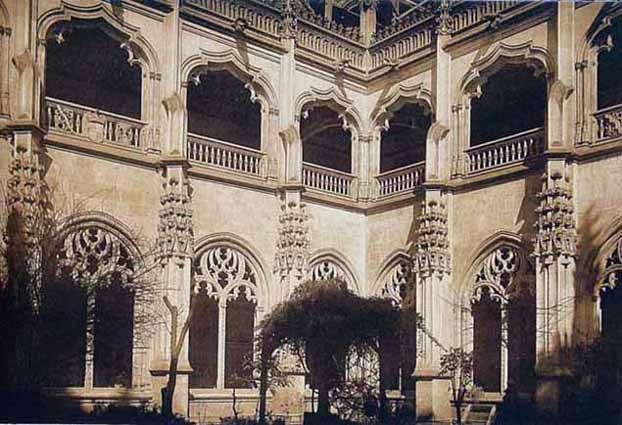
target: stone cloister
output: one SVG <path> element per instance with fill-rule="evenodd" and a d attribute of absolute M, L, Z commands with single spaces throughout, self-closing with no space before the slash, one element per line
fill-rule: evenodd
<path fill-rule="evenodd" d="M 617 284 L 622 274 L 622 91 L 618 77 L 622 69 L 622 4 L 585 1 L 465 1 L 146 0 L 0 0 L 0 178 L 10 204 L 36 204 L 42 184 L 53 188 L 57 203 L 69 196 L 84 205 L 77 232 L 67 235 L 65 254 L 86 263 L 96 257 L 117 270 L 118 285 L 94 299 L 65 287 L 59 290 L 58 339 L 50 355 L 66 366 L 60 375 L 50 374 L 49 393 L 86 406 L 117 401 L 158 404 L 168 370 L 168 333 L 159 328 L 150 339 L 138 341 L 133 323 L 141 302 L 122 282 L 144 259 L 138 236 L 156 246 L 163 263 L 161 278 L 179 306 L 189 306 L 192 282 L 197 281 L 197 309 L 182 354 L 174 410 L 199 421 L 230 415 L 233 387 L 244 414 L 254 414 L 259 392 L 238 380 L 244 357 L 252 353 L 258 322 L 303 281 L 339 278 L 360 296 L 388 297 L 397 305 L 411 292 L 428 333 L 417 333 L 416 347 L 391 370 L 389 397 L 415 404 L 418 414 L 444 420 L 452 415 L 447 379 L 439 375 L 441 345 L 472 350 L 474 381 L 486 399 L 499 400 L 511 384 L 548 409 L 557 409 L 561 381 L 569 367 L 561 353 L 581 338 L 598 335 L 615 338 L 622 328 L 621 298 Z M 271 399 L 273 412 L 296 419 L 311 403 L 312 389 L 298 378 L 286 396 Z M 85 331 L 90 313 L 98 317 L 92 337 Z"/>

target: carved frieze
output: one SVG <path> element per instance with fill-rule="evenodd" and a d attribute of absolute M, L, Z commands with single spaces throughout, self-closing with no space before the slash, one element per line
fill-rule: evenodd
<path fill-rule="evenodd" d="M 572 199 L 572 192 L 568 181 L 559 173 L 553 173 L 550 178 L 550 184 L 545 185 L 545 189 L 537 195 L 541 205 L 536 210 L 538 217 L 536 224 L 537 232 L 535 243 L 534 256 L 548 260 L 560 257 L 567 262 L 576 256 L 576 244 L 577 238 Z"/>
<path fill-rule="evenodd" d="M 450 272 L 450 259 L 447 220 L 447 213 L 445 205 L 441 202 L 436 200 L 430 200 L 425 202 L 423 212 L 419 220 L 419 228 L 417 240 L 415 247 L 414 260 L 414 271 L 423 275 L 430 275 L 436 272 L 441 274 Z"/>
<path fill-rule="evenodd" d="M 162 194 L 160 198 L 161 207 L 159 215 L 160 221 L 158 228 L 159 233 L 158 240 L 158 247 L 161 256 L 166 257 L 175 256 L 184 257 L 192 255 L 193 249 L 194 236 L 191 203 L 191 188 L 185 170 L 166 167 L 162 167 L 161 174 Z"/>
<path fill-rule="evenodd" d="M 308 216 L 305 211 L 305 205 L 294 202 L 290 202 L 282 205 L 282 212 L 279 217 L 277 249 L 275 261 L 275 272 L 279 273 L 282 278 L 291 273 L 296 277 L 300 277 L 304 276 L 307 266 L 310 245 L 308 223 Z"/>

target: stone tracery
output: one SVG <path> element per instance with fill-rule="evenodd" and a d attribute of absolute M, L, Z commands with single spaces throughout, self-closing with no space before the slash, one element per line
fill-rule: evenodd
<path fill-rule="evenodd" d="M 243 293 L 246 299 L 255 303 L 257 302 L 257 278 L 256 273 L 249 262 L 241 252 L 231 247 L 225 246 L 216 246 L 207 249 L 201 254 L 196 261 L 197 270 L 196 277 L 202 289 L 205 290 L 207 295 L 219 299 L 237 299 L 239 294 Z"/>

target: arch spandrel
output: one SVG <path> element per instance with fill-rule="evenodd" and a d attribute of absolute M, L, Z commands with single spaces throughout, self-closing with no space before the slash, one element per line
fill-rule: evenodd
<path fill-rule="evenodd" d="M 278 109 L 279 103 L 279 99 L 276 91 L 270 80 L 260 68 L 252 65 L 245 61 L 236 50 L 232 49 L 218 52 L 208 51 L 202 49 L 199 53 L 186 58 L 181 65 L 181 78 L 183 82 L 191 82 L 195 76 L 203 70 L 209 71 L 216 70 L 225 70 L 231 73 L 237 78 L 247 84 L 247 89 L 250 91 L 252 100 L 259 100 L 266 109 Z"/>

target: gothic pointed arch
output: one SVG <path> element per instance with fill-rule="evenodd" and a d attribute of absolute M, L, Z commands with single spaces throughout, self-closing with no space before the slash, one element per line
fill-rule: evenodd
<path fill-rule="evenodd" d="M 333 249 L 323 249 L 315 252 L 310 256 L 309 265 L 307 275 L 307 280 L 326 280 L 335 279 L 343 281 L 347 284 L 348 288 L 352 290 L 359 295 L 365 295 L 359 286 L 358 280 L 351 264 L 341 253 Z"/>
<path fill-rule="evenodd" d="M 370 116 L 370 120 L 379 146 L 374 146 L 374 150 L 378 152 L 378 161 L 376 173 L 382 173 L 425 161 L 427 144 L 427 134 L 434 120 L 434 102 L 430 90 L 421 83 L 413 85 L 399 83 L 390 88 L 387 94 L 380 98 Z"/>
<path fill-rule="evenodd" d="M 577 77 L 576 81 L 577 97 L 577 125 L 576 144 L 595 143 L 620 136 L 619 125 L 619 106 L 622 102 L 622 92 L 619 88 L 618 78 L 622 65 L 621 55 L 622 49 L 622 6 L 617 3 L 603 3 L 594 20 L 585 33 L 577 47 Z"/>
<path fill-rule="evenodd" d="M 107 214 L 92 212 L 74 216 L 64 221 L 59 229 L 59 269 L 53 281 L 47 282 L 43 289 L 44 298 L 43 323 L 50 324 L 41 328 L 41 337 L 48 352 L 45 357 L 49 362 L 48 386 L 103 387 L 133 387 L 141 385 L 146 376 L 146 363 L 140 360 L 145 359 L 146 351 L 144 329 L 136 328 L 136 321 L 140 314 L 140 303 L 144 296 L 136 283 L 143 261 L 132 234 L 124 224 Z M 57 374 L 58 364 L 64 364 L 63 369 Z"/>
<path fill-rule="evenodd" d="M 341 92 L 334 87 L 323 89 L 312 87 L 310 89 L 298 95 L 295 101 L 295 108 L 297 119 L 300 120 L 305 113 L 319 106 L 326 106 L 338 112 L 343 122 L 343 126 L 354 131 L 356 138 L 365 132 L 364 120 L 351 99 L 348 98 Z"/>
<path fill-rule="evenodd" d="M 458 83 L 457 92 L 457 96 L 476 96 L 481 92 L 481 88 L 486 82 L 489 77 L 501 69 L 504 65 L 511 64 L 525 64 L 533 69 L 536 74 L 545 74 L 551 79 L 554 73 L 554 61 L 548 51 L 544 48 L 534 45 L 533 40 L 518 44 L 511 44 L 501 41 L 488 48 L 485 54 L 481 57 L 474 60 L 471 64 L 469 70 Z M 460 102 L 457 98 L 456 103 Z"/>
<path fill-rule="evenodd" d="M 249 370 L 244 366 L 254 357 L 255 328 L 261 319 L 268 298 L 263 263 L 248 242 L 232 234 L 226 233 L 217 233 L 198 240 L 195 257 L 193 261 L 193 278 L 198 286 L 198 291 L 193 295 L 194 313 L 190 324 L 189 343 L 189 361 L 194 370 L 190 377 L 190 386 L 196 388 L 237 388 L 250 386 Z"/>
<path fill-rule="evenodd" d="M 251 99 L 260 101 L 263 107 L 267 109 L 278 109 L 279 101 L 277 93 L 273 85 L 265 73 L 258 67 L 254 66 L 243 59 L 235 49 L 230 49 L 218 52 L 201 49 L 199 53 L 186 58 L 181 65 L 181 75 L 182 81 L 190 83 L 203 71 L 209 70 L 216 71 L 226 70 L 232 74 L 246 85 L 251 94 Z"/>
<path fill-rule="evenodd" d="M 55 26 L 62 30 L 62 22 L 70 23 L 74 20 L 82 21 L 102 20 L 124 37 L 122 48 L 128 52 L 128 62 L 133 63 L 139 63 L 145 66 L 145 74 L 159 75 L 161 71 L 160 62 L 156 50 L 141 32 L 139 27 L 135 26 L 120 18 L 114 13 L 111 6 L 103 2 L 86 5 L 74 0 L 62 0 L 59 7 L 48 11 L 40 16 L 37 23 L 38 37 L 44 43 L 57 34 L 51 34 L 50 30 Z"/>
<path fill-rule="evenodd" d="M 480 246 L 466 274 L 457 305 L 459 330 L 459 336 L 462 348 L 473 352 L 473 377 L 475 385 L 490 393 L 502 393 L 507 387 L 509 382 L 526 390 L 532 389 L 535 377 L 535 272 L 520 237 L 510 232 L 500 232 L 486 240 Z"/>
<path fill-rule="evenodd" d="M 381 265 L 375 282 L 371 290 L 371 295 L 390 299 L 394 305 L 402 306 L 401 305 L 409 285 L 412 285 L 412 258 L 406 251 L 399 249 L 393 252 L 385 259 Z"/>
<path fill-rule="evenodd" d="M 595 238 L 594 244 L 598 244 L 591 262 L 594 273 L 590 276 L 586 276 L 591 282 L 593 286 L 594 316 L 592 317 L 598 325 L 591 329 L 600 334 L 603 343 L 607 350 L 604 354 L 609 357 L 605 360 L 612 360 L 614 365 L 619 364 L 619 359 L 622 354 L 622 332 L 621 328 L 622 318 L 622 291 L 621 287 L 622 275 L 622 218 L 618 218 L 609 226 L 611 230 L 601 239 Z"/>

